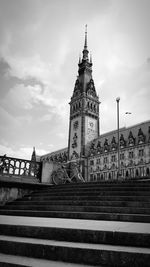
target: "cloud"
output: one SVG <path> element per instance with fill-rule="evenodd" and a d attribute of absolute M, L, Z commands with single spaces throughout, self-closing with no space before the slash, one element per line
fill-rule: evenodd
<path fill-rule="evenodd" d="M 15 148 L 8 146 L 10 145 L 0 145 L 0 155 L 3 155 L 7 153 L 7 156 L 10 157 L 25 159 L 31 160 L 31 156 L 33 151 L 33 147 L 21 147 L 17 149 L 13 149 Z M 48 153 L 49 152 L 48 150 L 40 149 L 36 149 L 36 154 L 39 155 L 43 155 Z"/>
<path fill-rule="evenodd" d="M 44 0 L 6 0 L 0 2 L 0 56 L 4 63 L 0 70 L 0 80 L 1 88 L 0 92 L 1 118 L 1 140 L 5 139 L 13 151 L 20 151 L 24 155 L 32 145 L 39 146 L 46 151 L 49 144 L 53 146 L 53 150 L 67 145 L 69 114 L 69 107 L 68 102 L 72 94 L 78 67 L 78 53 L 83 49 L 84 39 L 84 25 L 88 23 L 88 49 L 92 50 L 93 60 L 93 77 L 101 101 L 100 112 L 100 118 L 101 132 L 108 131 L 116 128 L 116 97 L 120 95 L 120 124 L 124 126 L 124 111 L 132 111 L 130 122 L 126 118 L 127 124 L 132 124 L 148 118 L 150 113 L 148 100 L 149 96 L 150 76 L 148 64 L 143 63 L 150 55 L 150 36 L 147 27 L 150 23 L 149 8 L 149 1 L 129 0 L 124 1 L 120 0 L 113 1 L 109 0 L 79 0 L 75 1 L 71 0 L 56 1 Z M 26 151 L 20 148 L 23 143 Z"/>
<path fill-rule="evenodd" d="M 18 111 L 24 109 L 29 110 L 33 108 L 33 104 L 39 101 L 39 97 L 42 91 L 42 89 L 40 85 L 30 86 L 26 86 L 23 84 L 16 84 L 13 88 L 12 87 L 1 101 L 0 101 L 2 105 L 4 105 L 6 108 L 8 104 L 10 110 L 17 109 Z M 19 117 L 19 114 L 18 115 Z"/>
<path fill-rule="evenodd" d="M 5 59 L 8 63 L 10 67 L 9 71 L 9 75 L 14 76 L 20 79 L 24 80 L 31 77 L 32 79 L 32 77 L 40 81 L 44 84 L 49 84 L 51 75 L 51 64 L 47 62 L 43 62 L 40 57 L 41 56 L 37 54 L 32 57 L 26 57 L 24 58 L 23 56 L 19 57 L 10 56 L 6 56 Z"/>
<path fill-rule="evenodd" d="M 116 119 L 117 121 L 116 114 L 116 97 L 120 96 L 121 100 L 120 101 L 120 123 L 121 127 L 126 126 L 132 125 L 138 123 L 149 119 L 150 113 L 149 101 L 150 95 L 150 89 L 149 91 L 150 83 L 150 69 L 149 62 L 145 62 L 145 63 L 139 66 L 132 68 L 127 67 L 123 66 L 117 66 L 115 72 L 112 71 L 112 69 L 108 68 L 107 73 L 107 79 L 103 83 L 101 87 L 100 94 L 100 101 L 102 102 L 100 108 L 101 118 L 100 116 L 101 124 L 101 132 L 106 132 L 116 128 L 117 127 Z M 125 115 L 126 111 L 133 112 L 129 119 Z M 109 92 L 109 97 L 107 96 Z"/>

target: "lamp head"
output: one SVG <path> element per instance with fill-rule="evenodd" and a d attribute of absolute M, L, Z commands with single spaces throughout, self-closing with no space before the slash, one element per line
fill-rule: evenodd
<path fill-rule="evenodd" d="M 116 100 L 118 103 L 120 101 L 120 97 L 117 97 Z"/>

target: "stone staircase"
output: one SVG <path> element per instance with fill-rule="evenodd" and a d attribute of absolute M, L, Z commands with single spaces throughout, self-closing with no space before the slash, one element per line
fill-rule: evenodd
<path fill-rule="evenodd" d="M 142 181 L 109 182 L 78 184 L 69 184 L 49 187 L 37 190 L 29 196 L 25 196 L 23 199 L 17 200 L 0 208 L 0 262 L 4 264 L 9 264 L 9 260 L 4 262 L 4 258 L 11 257 L 10 263 L 14 265 L 19 263 L 19 266 L 34 266 L 38 267 L 51 266 L 55 266 L 57 260 L 57 266 L 63 266 L 63 262 L 67 264 L 82 266 L 82 264 L 92 266 L 112 266 L 117 267 L 124 266 L 133 267 L 150 266 L 150 181 Z"/>

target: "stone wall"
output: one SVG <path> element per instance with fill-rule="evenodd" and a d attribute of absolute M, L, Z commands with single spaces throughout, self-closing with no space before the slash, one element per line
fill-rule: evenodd
<path fill-rule="evenodd" d="M 10 187 L 4 187 L 0 188 L 0 205 L 4 205 L 8 202 L 10 202 L 19 198 L 21 198 L 25 195 L 29 194 L 34 190 L 28 189 L 26 189 L 14 187 L 8 188 Z"/>
<path fill-rule="evenodd" d="M 0 175 L 0 205 L 5 205 L 5 203 L 13 201 L 17 199 L 21 199 L 22 198 L 26 195 L 30 195 L 33 192 L 38 190 L 42 190 L 43 188 L 47 188 L 52 185 L 50 185 L 39 183 L 37 179 L 33 178 L 28 179 L 24 178 L 14 177 L 13 176 L 9 177 L 2 175 Z"/>

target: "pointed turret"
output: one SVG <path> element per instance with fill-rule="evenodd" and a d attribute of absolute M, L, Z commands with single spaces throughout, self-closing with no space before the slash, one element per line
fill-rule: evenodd
<path fill-rule="evenodd" d="M 36 156 L 35 147 L 33 147 L 33 153 L 32 151 L 31 161 L 36 161 Z"/>

